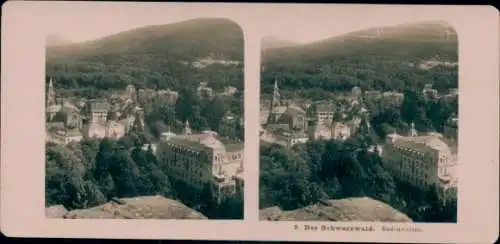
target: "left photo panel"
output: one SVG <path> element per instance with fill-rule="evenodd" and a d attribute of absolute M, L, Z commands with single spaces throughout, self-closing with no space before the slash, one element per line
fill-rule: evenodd
<path fill-rule="evenodd" d="M 100 26 L 92 26 L 82 19 L 73 24 L 66 22 L 46 35 L 45 120 L 46 137 L 45 148 L 45 216 L 49 218 L 88 219 L 243 219 L 244 107 L 244 48 L 243 31 L 236 22 L 225 18 L 202 18 L 170 19 L 166 13 L 165 17 L 154 18 L 153 24 L 134 23 L 133 17 L 125 23 L 108 19 Z"/>

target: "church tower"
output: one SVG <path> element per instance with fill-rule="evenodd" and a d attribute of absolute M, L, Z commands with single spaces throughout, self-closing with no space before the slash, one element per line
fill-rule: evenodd
<path fill-rule="evenodd" d="M 55 89 L 53 83 L 53 79 L 51 78 L 50 77 L 48 89 L 46 95 L 46 100 L 47 98 L 46 105 L 48 107 L 52 105 L 56 105 L 56 98 Z"/>
<path fill-rule="evenodd" d="M 135 111 L 134 128 L 136 132 L 142 132 L 145 130 L 144 113 L 144 109 L 137 107 L 136 106 Z"/>
<path fill-rule="evenodd" d="M 411 123 L 410 136 L 413 137 L 417 136 L 417 131 L 416 131 L 414 122 Z"/>
<path fill-rule="evenodd" d="M 274 89 L 273 94 L 270 111 L 269 111 L 270 113 L 268 121 L 268 123 L 274 123 L 275 121 L 275 117 L 273 113 L 275 108 L 279 106 L 280 106 L 280 95 L 278 86 L 278 82 L 276 78 L 275 77 Z"/>
<path fill-rule="evenodd" d="M 184 132 L 183 130 L 184 135 L 191 135 L 192 133 L 189 122 L 187 119 L 185 123 Z"/>

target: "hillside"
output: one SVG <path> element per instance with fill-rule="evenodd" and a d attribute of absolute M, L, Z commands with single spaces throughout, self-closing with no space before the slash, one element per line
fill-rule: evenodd
<path fill-rule="evenodd" d="M 84 219 L 94 218 L 123 219 L 203 219 L 207 219 L 204 215 L 194 210 L 187 207 L 180 202 L 159 196 L 142 196 L 144 197 L 125 198 L 119 199 L 120 203 L 112 201 L 98 206 L 86 209 L 79 209 L 68 211 L 62 206 L 58 205 L 46 208 L 46 217 L 51 218 Z"/>
<path fill-rule="evenodd" d="M 382 222 L 413 222 L 409 217 L 386 204 L 376 200 L 366 197 L 359 198 L 348 198 L 337 200 L 328 200 L 319 202 L 299 209 L 288 211 L 283 211 L 277 207 L 272 207 L 260 210 L 260 220 L 285 221 L 359 221 Z"/>
<path fill-rule="evenodd" d="M 141 27 L 90 41 L 53 47 L 47 47 L 47 77 L 54 77 L 59 88 L 72 89 L 83 88 L 87 89 L 92 87 L 99 90 L 112 89 L 122 89 L 128 84 L 134 84 L 140 87 L 178 89 L 187 85 L 195 86 L 202 81 L 207 81 L 211 84 L 215 84 L 217 90 L 226 85 L 232 85 L 238 88 L 243 88 L 242 72 L 243 50 L 243 34 L 239 25 L 227 19 L 209 18 L 189 20 L 171 24 Z M 207 59 L 211 60 L 240 62 L 240 64 L 224 65 L 217 62 L 203 68 L 193 66 L 194 62 Z"/>
<path fill-rule="evenodd" d="M 263 64 L 265 68 L 262 75 L 262 88 L 264 93 L 269 93 L 272 89 L 275 74 L 279 72 L 280 86 L 284 90 L 312 89 L 309 93 L 318 93 L 318 87 L 328 91 L 349 91 L 354 86 L 359 86 L 363 89 L 394 90 L 401 91 L 406 88 L 415 89 L 421 89 L 425 83 L 433 83 L 440 92 L 457 86 L 457 68 L 440 66 L 432 69 L 423 70 L 418 67 L 423 61 L 434 60 L 452 62 L 458 62 L 458 45 L 457 34 L 453 28 L 447 24 L 440 21 L 427 21 L 399 25 L 361 30 L 307 44 L 290 47 L 268 49 L 263 57 Z"/>

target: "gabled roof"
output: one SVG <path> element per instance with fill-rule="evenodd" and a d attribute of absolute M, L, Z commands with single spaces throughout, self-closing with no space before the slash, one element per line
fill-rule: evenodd
<path fill-rule="evenodd" d="M 230 144 L 226 145 L 226 151 L 230 152 L 239 151 L 243 149 L 244 147 L 244 143 L 236 143 L 234 144 Z"/>
<path fill-rule="evenodd" d="M 438 137 L 434 136 L 416 136 L 414 137 L 400 137 L 395 140 L 396 145 L 397 144 L 408 148 L 412 148 L 417 150 L 420 149 L 425 149 L 429 148 L 440 151 L 445 150 L 450 150 L 449 146 Z"/>
<path fill-rule="evenodd" d="M 304 116 L 306 115 L 304 111 L 301 108 L 293 106 L 288 106 L 285 111 L 280 117 L 277 122 L 278 123 L 286 123 L 290 120 L 299 115 Z"/>
<path fill-rule="evenodd" d="M 287 107 L 285 106 L 278 106 L 273 109 L 273 114 L 283 114 L 287 109 Z"/>

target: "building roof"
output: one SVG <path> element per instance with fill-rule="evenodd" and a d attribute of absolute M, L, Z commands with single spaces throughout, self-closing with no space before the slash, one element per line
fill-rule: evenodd
<path fill-rule="evenodd" d="M 277 122 L 278 123 L 286 123 L 297 116 L 304 116 L 307 114 L 301 108 L 294 106 L 291 106 L 287 107 L 283 114 L 280 116 Z"/>
<path fill-rule="evenodd" d="M 231 144 L 227 144 L 226 147 L 226 151 L 230 152 L 239 151 L 244 149 L 244 143 L 235 143 Z"/>
<path fill-rule="evenodd" d="M 69 137 L 78 137 L 82 136 L 82 133 L 80 131 L 76 130 L 69 130 L 67 131 L 66 132 L 66 136 Z"/>
<path fill-rule="evenodd" d="M 400 137 L 396 139 L 394 143 L 401 146 L 408 148 L 411 148 L 416 150 L 420 150 L 429 148 L 440 151 L 446 150 L 450 150 L 449 146 L 438 137 L 436 136 L 426 135 L 426 136 L 404 137 Z"/>
<path fill-rule="evenodd" d="M 320 103 L 316 105 L 316 111 L 317 113 L 322 112 L 322 113 L 329 112 L 333 113 L 334 109 L 334 106 L 331 104 Z"/>
<path fill-rule="evenodd" d="M 202 151 L 207 148 L 206 146 L 195 141 L 186 140 L 185 138 L 179 137 L 172 137 L 167 143 L 179 145 L 193 150 Z"/>
<path fill-rule="evenodd" d="M 65 127 L 63 122 L 50 122 L 46 123 L 46 126 L 49 130 L 54 129 L 64 129 Z"/>
<path fill-rule="evenodd" d="M 83 131 L 85 132 L 99 130 L 106 130 L 106 125 L 102 123 L 96 122 L 92 122 L 94 123 L 90 123 L 84 126 Z"/>
<path fill-rule="evenodd" d="M 110 109 L 110 105 L 107 101 L 103 100 L 94 100 L 90 102 L 91 110 L 96 110 L 101 111 L 108 110 Z"/>
<path fill-rule="evenodd" d="M 56 105 L 51 105 L 46 108 L 46 111 L 50 113 L 56 113 L 60 111 L 61 111 L 62 107 L 62 105 L 58 104 L 54 104 Z"/>
<path fill-rule="evenodd" d="M 282 114 L 286 111 L 287 107 L 285 106 L 278 106 L 273 109 L 273 114 Z"/>

